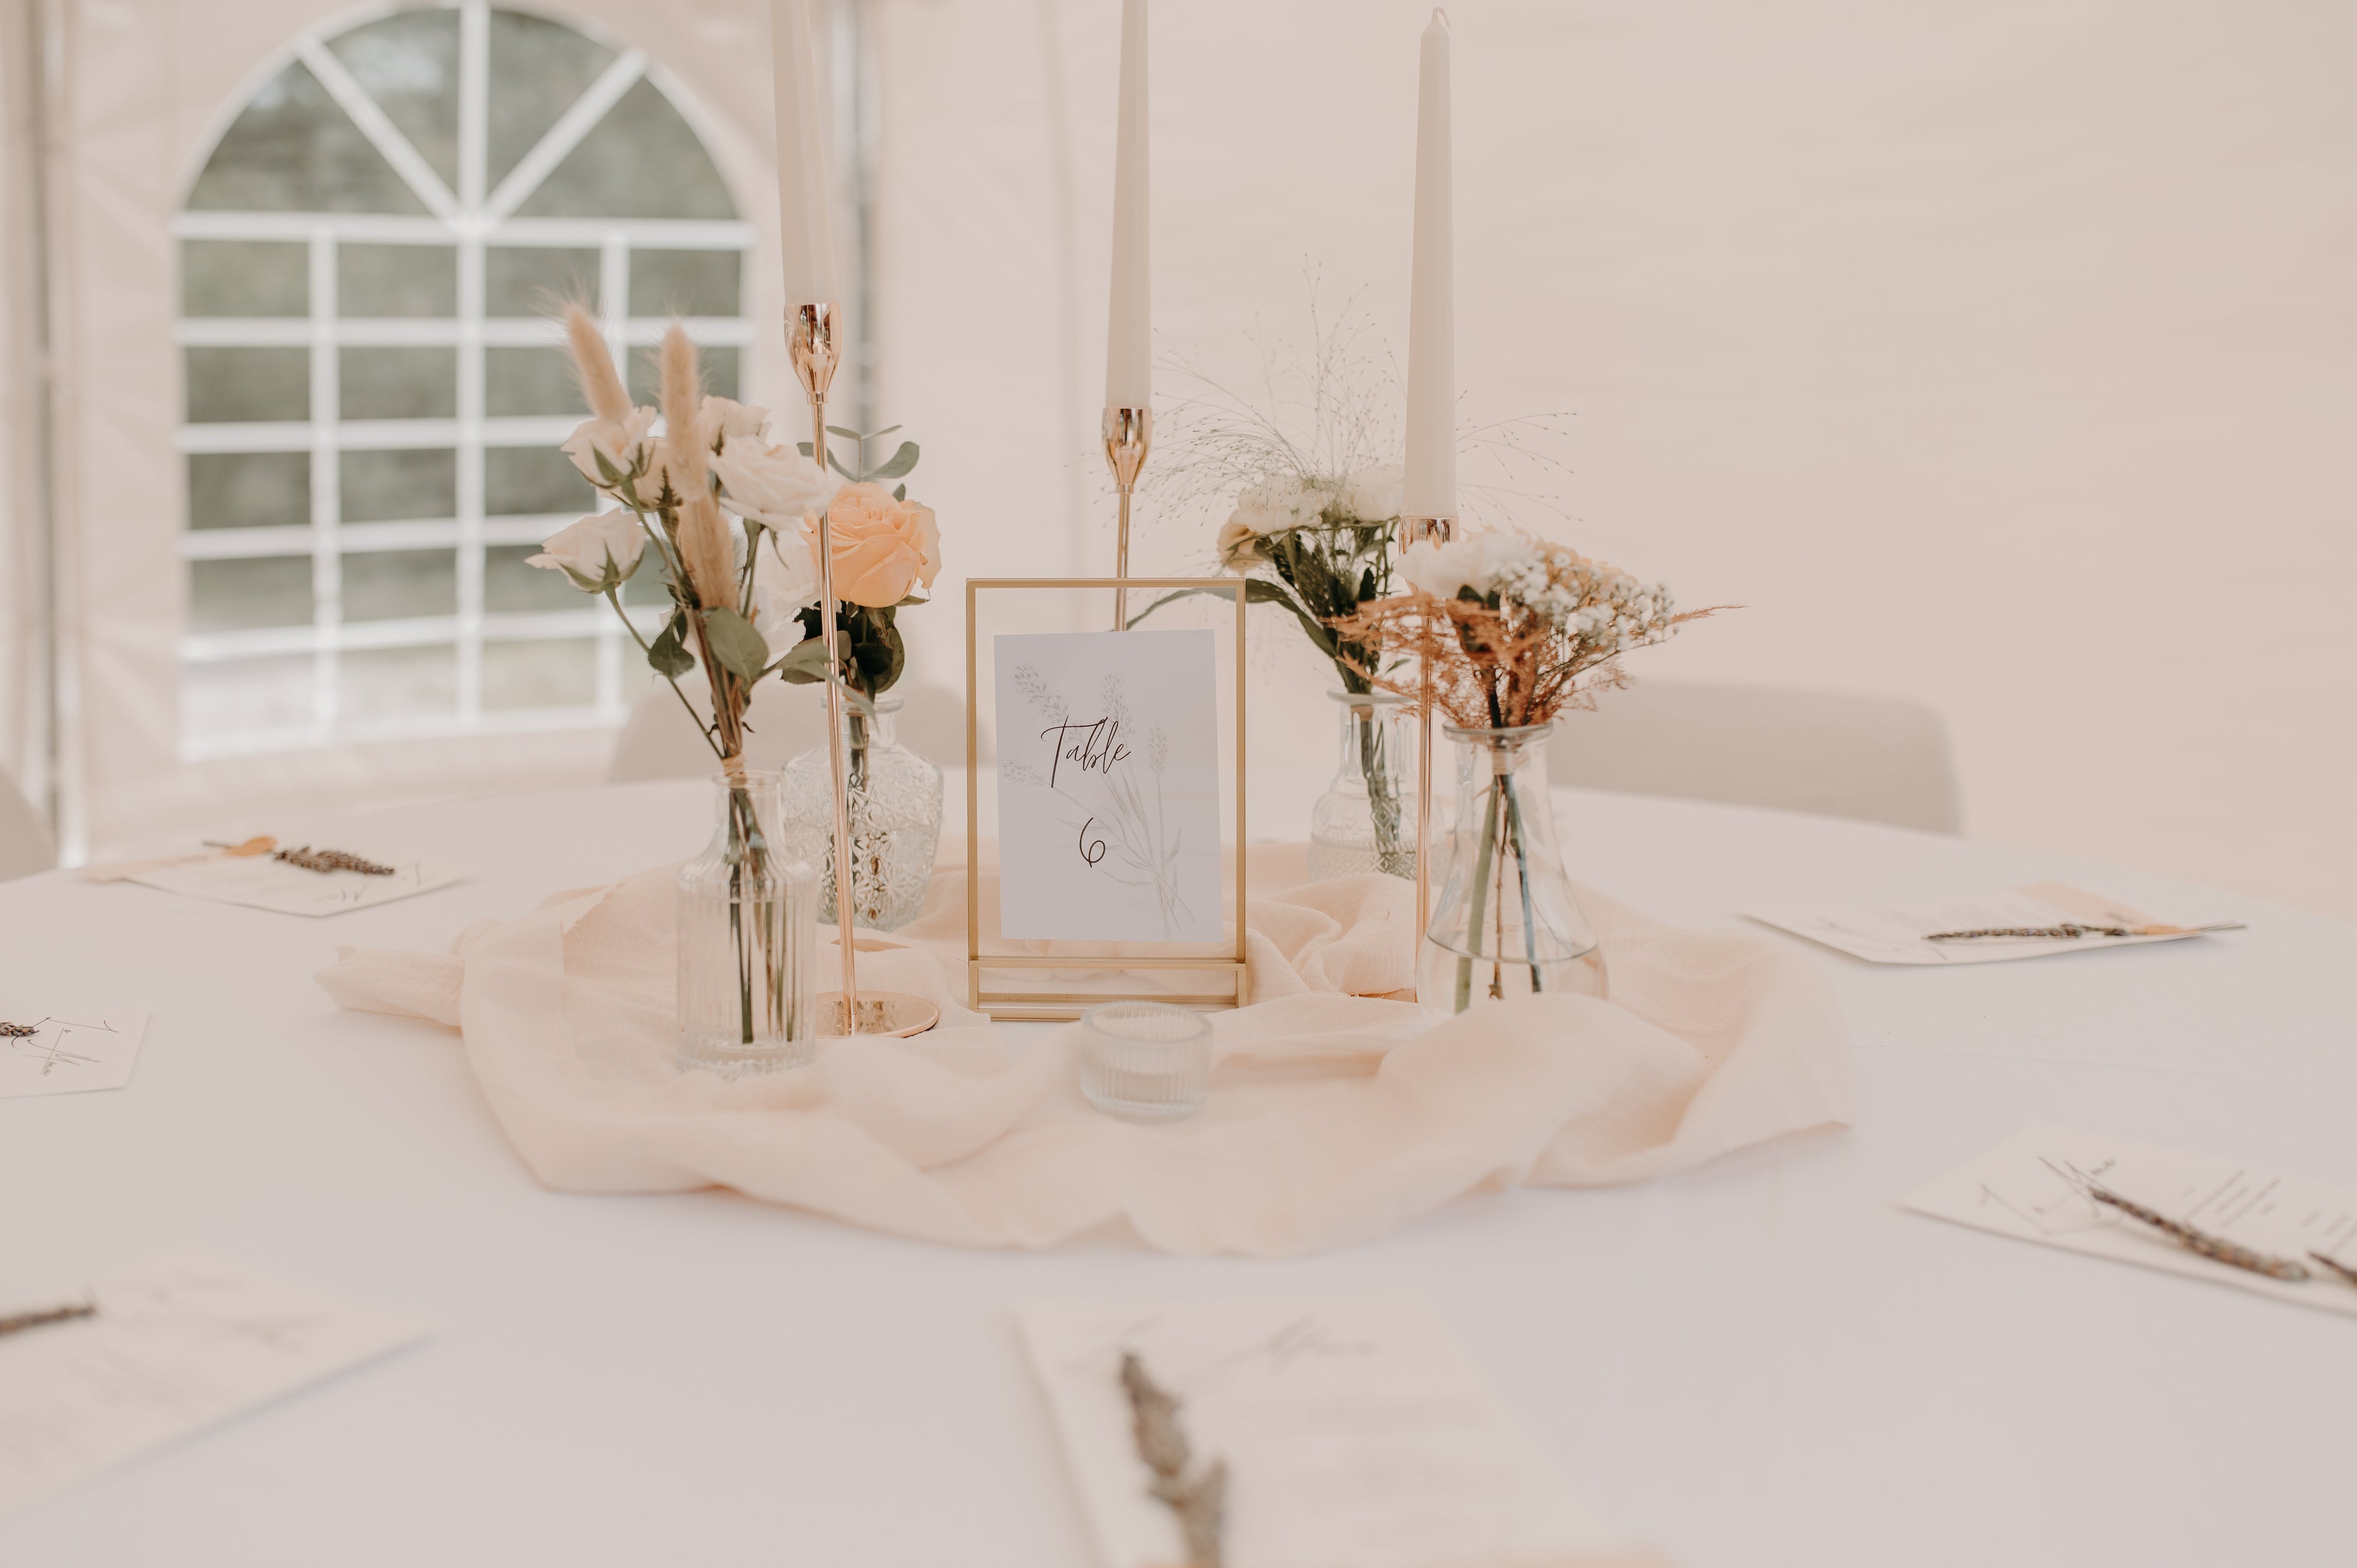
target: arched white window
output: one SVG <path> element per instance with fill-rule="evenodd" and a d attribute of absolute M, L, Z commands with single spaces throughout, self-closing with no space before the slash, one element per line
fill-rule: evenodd
<path fill-rule="evenodd" d="M 554 448 L 583 413 L 546 309 L 566 295 L 594 300 L 640 401 L 653 402 L 643 355 L 673 312 L 686 316 L 718 392 L 735 396 L 743 345 L 750 239 L 711 156 L 638 51 L 615 48 L 563 22 L 471 1 L 307 35 L 227 125 L 179 213 L 188 612 L 180 646 L 182 754 L 191 759 L 340 742 L 567 726 L 618 720 L 645 677 L 607 608 L 523 562 L 546 532 L 593 507 L 592 492 Z"/>

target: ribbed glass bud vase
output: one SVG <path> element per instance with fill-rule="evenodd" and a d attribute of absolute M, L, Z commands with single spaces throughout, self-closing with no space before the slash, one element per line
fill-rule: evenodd
<path fill-rule="evenodd" d="M 1310 877 L 1320 879 L 1373 871 L 1413 880 L 1415 875 L 1417 807 L 1415 789 L 1414 723 L 1402 710 L 1406 699 L 1388 693 L 1329 692 L 1340 707 L 1340 753 L 1334 782 L 1313 806 L 1308 866 Z"/>
<path fill-rule="evenodd" d="M 678 1056 L 683 1068 L 711 1069 L 733 1077 L 803 1066 L 813 1059 L 819 1031 L 815 1003 L 817 877 L 810 865 L 785 854 L 781 832 L 784 816 L 781 775 L 774 770 L 716 776 L 715 832 L 705 851 L 681 867 L 678 878 L 677 983 Z"/>

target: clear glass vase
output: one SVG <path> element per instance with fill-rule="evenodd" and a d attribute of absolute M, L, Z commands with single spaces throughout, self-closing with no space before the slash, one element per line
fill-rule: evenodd
<path fill-rule="evenodd" d="M 1544 743 L 1552 724 L 1505 729 L 1444 729 L 1455 749 L 1457 805 L 1447 877 L 1437 897 L 1418 954 L 1418 1001 L 1426 1016 L 1437 1021 L 1490 1003 L 1534 993 L 1605 996 L 1608 982 L 1599 940 L 1584 917 L 1563 868 L 1548 789 Z"/>
<path fill-rule="evenodd" d="M 888 931 L 909 923 L 920 910 L 934 865 L 942 817 L 943 786 L 941 768 L 899 744 L 894 732 L 899 699 L 877 699 L 873 719 L 846 703 L 845 749 L 851 842 L 855 926 Z M 784 770 L 789 849 L 818 868 L 820 920 L 836 922 L 834 809 L 828 747 L 823 745 L 791 759 Z"/>
<path fill-rule="evenodd" d="M 745 770 L 739 779 L 716 775 L 714 836 L 701 854 L 682 866 L 678 878 L 677 982 L 678 1053 L 682 1067 L 713 1069 L 731 1077 L 798 1067 L 813 1060 L 819 1031 L 815 1002 L 817 882 L 815 870 L 783 849 L 782 776 L 775 771 Z"/>
<path fill-rule="evenodd" d="M 1415 725 L 1404 710 L 1405 699 L 1391 693 L 1332 692 L 1328 694 L 1340 706 L 1340 756 L 1333 783 L 1313 806 L 1308 856 L 1308 875 L 1320 879 L 1373 871 L 1413 880 L 1415 875 L 1417 808 L 1415 777 Z"/>

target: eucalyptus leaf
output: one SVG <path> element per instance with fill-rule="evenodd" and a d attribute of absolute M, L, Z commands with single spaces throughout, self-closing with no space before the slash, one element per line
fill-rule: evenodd
<path fill-rule="evenodd" d="M 896 487 L 893 492 L 893 499 L 897 501 L 905 501 L 907 498 L 907 487 L 904 483 Z"/>
<path fill-rule="evenodd" d="M 766 641 L 749 621 L 735 610 L 722 606 L 705 612 L 704 627 L 705 640 L 714 658 L 726 669 L 748 682 L 758 680 L 769 662 L 769 651 Z"/>
<path fill-rule="evenodd" d="M 890 459 L 866 476 L 871 479 L 898 479 L 910 472 L 919 461 L 920 446 L 914 441 L 903 441 Z"/>

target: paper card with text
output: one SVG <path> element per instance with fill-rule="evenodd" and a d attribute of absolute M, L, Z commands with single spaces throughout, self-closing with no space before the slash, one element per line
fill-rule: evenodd
<path fill-rule="evenodd" d="M 2106 948 L 2189 940 L 2205 929 L 2237 929 L 2239 921 L 2161 922 L 2146 911 L 2113 898 L 2067 885 L 2049 882 L 1981 895 L 1898 906 L 1803 906 L 1746 911 L 1749 918 L 1876 963 L 1910 965 L 1976 965 Z M 2060 930 L 2066 923 L 2111 928 L 2170 927 L 2155 934 L 2107 936 L 2083 930 L 2080 935 L 1932 940 L 1933 935 L 1986 930 Z"/>
<path fill-rule="evenodd" d="M 1430 1568 L 1473 1563 L 1577 1565 L 1656 1562 L 1614 1537 L 1588 1510 L 1529 1427 L 1501 1403 L 1445 1323 L 1418 1297 L 1367 1296 L 1171 1303 L 1029 1301 L 1017 1307 L 1022 1335 L 1050 1405 L 1105 1568 L 1157 1568 L 1187 1560 L 1173 1514 L 1148 1491 L 1155 1477 L 1139 1456 L 1120 1370 L 1124 1352 L 1135 1354 L 1148 1378 L 1179 1402 L 1178 1417 L 1195 1465 L 1226 1466 L 1225 1561 L 1233 1568 Z"/>
<path fill-rule="evenodd" d="M 413 859 L 387 858 L 390 874 L 373 875 L 347 870 L 314 871 L 264 855 L 248 858 L 218 857 L 143 870 L 130 879 L 144 885 L 184 896 L 314 918 L 330 916 L 406 898 L 463 880 L 466 873 L 452 866 L 429 865 Z"/>
<path fill-rule="evenodd" d="M 995 639 L 999 789 L 1000 934 L 1017 940 L 1213 942 L 1222 934 L 1216 645 L 1211 630 L 1179 630 L 1000 635 Z"/>
<path fill-rule="evenodd" d="M 412 1320 L 344 1302 L 196 1251 L 183 1251 L 120 1272 L 48 1301 L 0 1303 L 0 1315 L 88 1300 L 97 1304 L 96 1315 L 0 1337 L 0 1512 L 419 1338 L 427 1329 Z"/>
<path fill-rule="evenodd" d="M 2208 1280 L 2330 1311 L 2357 1316 L 2357 1285 L 2317 1261 L 2316 1254 L 2357 1269 L 2357 1196 L 2231 1159 L 2060 1126 L 2034 1125 L 1900 1198 L 1908 1209 L 1996 1233 Z M 2148 1226 L 2084 1195 L 2087 1181 L 2205 1235 L 2299 1264 L 2310 1273 L 2307 1280 L 2283 1280 L 2204 1257 Z"/>
<path fill-rule="evenodd" d="M 37 1004 L 13 994 L 0 994 L 0 1098 L 31 1097 L 122 1088 L 131 1081 L 148 1018 L 147 1008 L 129 1005 L 77 1006 Z"/>

